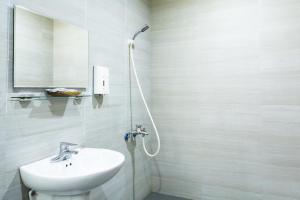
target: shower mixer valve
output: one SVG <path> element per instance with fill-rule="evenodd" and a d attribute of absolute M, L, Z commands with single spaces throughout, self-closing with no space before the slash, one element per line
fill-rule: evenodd
<path fill-rule="evenodd" d="M 146 135 L 148 135 L 148 133 L 147 133 L 145 128 L 143 127 L 141 126 L 143 125 L 136 125 L 136 129 L 133 133 L 133 136 L 136 137 L 138 135 L 142 135 L 144 137 Z"/>
<path fill-rule="evenodd" d="M 141 126 L 143 125 L 136 125 L 136 130 L 134 130 L 131 132 L 126 133 L 124 137 L 125 141 L 127 141 L 131 138 L 134 142 L 136 136 L 141 135 L 142 135 L 143 138 L 145 136 L 149 134 L 147 133 L 145 128 L 143 127 Z"/>

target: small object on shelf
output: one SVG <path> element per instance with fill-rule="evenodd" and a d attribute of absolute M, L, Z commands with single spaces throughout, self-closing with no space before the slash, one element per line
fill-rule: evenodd
<path fill-rule="evenodd" d="M 80 95 L 81 93 L 81 91 L 73 89 L 60 88 L 57 88 L 53 89 L 46 89 L 47 94 L 54 97 L 71 97 L 75 96 L 75 97 Z"/>

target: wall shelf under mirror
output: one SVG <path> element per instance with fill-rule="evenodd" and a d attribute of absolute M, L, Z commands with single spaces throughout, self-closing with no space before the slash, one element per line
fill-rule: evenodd
<path fill-rule="evenodd" d="M 57 97 L 59 96 L 42 95 L 34 95 L 36 94 L 31 95 L 25 94 L 27 95 L 13 95 L 9 96 L 9 101 L 27 102 L 32 101 L 42 101 L 46 100 L 63 99 L 67 99 L 82 100 L 80 99 L 90 97 L 93 95 L 89 94 L 84 94 L 76 96 L 63 96 Z"/>

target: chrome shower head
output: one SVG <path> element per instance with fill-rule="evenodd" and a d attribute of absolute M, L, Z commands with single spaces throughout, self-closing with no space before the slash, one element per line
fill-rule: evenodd
<path fill-rule="evenodd" d="M 141 32 L 144 32 L 150 28 L 149 25 L 145 25 L 141 30 Z"/>
<path fill-rule="evenodd" d="M 146 24 L 143 28 L 135 33 L 132 39 L 132 40 L 136 40 L 135 39 L 140 33 L 144 32 L 150 28 L 149 25 Z"/>

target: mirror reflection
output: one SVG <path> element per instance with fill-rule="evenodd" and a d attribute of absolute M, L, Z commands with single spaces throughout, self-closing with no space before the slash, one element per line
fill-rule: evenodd
<path fill-rule="evenodd" d="M 16 6 L 14 16 L 14 87 L 29 87 L 50 88 L 55 87 L 78 88 L 86 88 L 88 84 L 88 32 L 85 30 L 73 25 L 61 21 L 37 14 L 22 7 Z"/>

